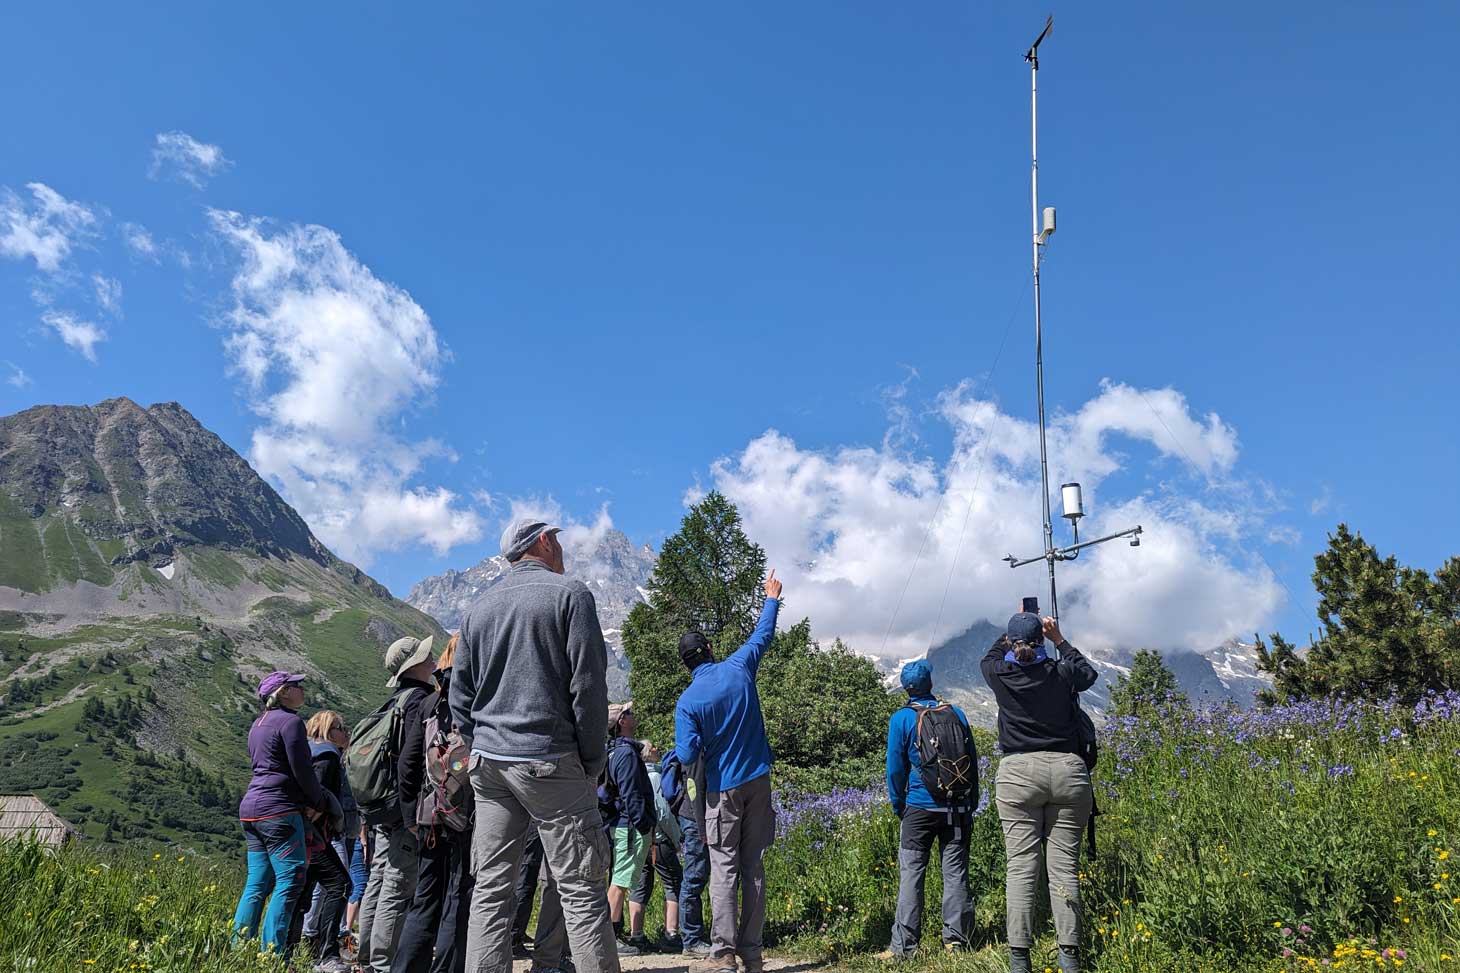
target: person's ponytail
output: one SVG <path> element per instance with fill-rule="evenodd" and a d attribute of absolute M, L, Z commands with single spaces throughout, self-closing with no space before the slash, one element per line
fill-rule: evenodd
<path fill-rule="evenodd" d="M 1036 648 L 1028 643 L 1023 641 L 1013 641 L 1013 653 L 1015 661 L 1020 664 L 1026 665 L 1032 663 L 1036 657 Z"/>

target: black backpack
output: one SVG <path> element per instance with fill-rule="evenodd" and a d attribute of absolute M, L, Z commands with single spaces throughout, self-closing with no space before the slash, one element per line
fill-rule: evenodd
<path fill-rule="evenodd" d="M 956 710 L 948 703 L 940 701 L 931 706 L 914 703 L 908 705 L 916 714 L 915 740 L 919 757 L 919 773 L 921 781 L 935 802 L 953 809 L 972 808 L 978 799 L 978 757 L 970 730 L 959 718 Z"/>
<path fill-rule="evenodd" d="M 1089 771 L 1093 772 L 1098 762 L 1099 751 L 1096 730 L 1092 719 L 1080 704 L 1080 692 L 1075 689 L 1072 667 L 1063 658 L 1056 665 L 1057 672 L 1070 688 L 1076 736 L 1076 753 L 1081 757 Z M 1102 813 L 1092 793 L 1092 807 L 1087 822 L 1087 837 L 1090 856 L 1094 856 L 1096 849 L 1096 817 Z"/>
<path fill-rule="evenodd" d="M 1056 665 L 1057 672 L 1070 688 L 1074 722 L 1076 735 L 1076 752 L 1083 760 L 1089 770 L 1093 771 L 1098 761 L 1098 744 L 1095 726 L 1091 717 L 1084 710 L 1080 702 L 1080 694 L 1074 687 L 1074 679 L 1072 667 L 1062 658 Z"/>

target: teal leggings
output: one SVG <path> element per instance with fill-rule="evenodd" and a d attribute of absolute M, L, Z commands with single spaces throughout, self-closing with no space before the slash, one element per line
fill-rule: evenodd
<path fill-rule="evenodd" d="M 259 931 L 261 949 L 267 951 L 271 946 L 277 955 L 284 956 L 292 916 L 303 888 L 307 865 L 303 816 L 296 813 L 263 820 L 242 822 L 247 848 L 247 879 L 234 919 L 235 937 L 248 937 Z M 264 913 L 264 901 L 272 893 L 267 909 Z"/>

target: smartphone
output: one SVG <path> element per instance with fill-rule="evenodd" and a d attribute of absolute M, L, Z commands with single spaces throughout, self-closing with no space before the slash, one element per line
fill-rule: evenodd
<path fill-rule="evenodd" d="M 1022 599 L 1022 612 L 1031 613 L 1037 615 L 1039 614 L 1039 606 L 1037 596 L 1027 596 Z"/>

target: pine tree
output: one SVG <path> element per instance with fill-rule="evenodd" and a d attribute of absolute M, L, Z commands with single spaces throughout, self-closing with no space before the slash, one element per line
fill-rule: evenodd
<path fill-rule="evenodd" d="M 665 542 L 650 583 L 651 601 L 635 606 L 624 626 L 623 643 L 631 662 L 630 687 L 643 736 L 667 748 L 673 741 L 673 712 L 679 696 L 690 683 L 690 674 L 678 656 L 678 639 L 688 630 L 704 631 L 720 659 L 737 648 L 752 629 L 764 602 L 765 553 L 744 534 L 738 510 L 720 493 L 712 493 L 688 512 L 679 531 Z M 839 642 L 826 652 L 812 639 L 810 620 L 804 619 L 780 631 L 762 658 L 757 680 L 770 743 L 776 755 L 776 784 L 801 791 L 865 785 L 879 774 L 884 761 L 887 720 L 900 702 L 886 692 L 874 664 L 853 654 Z"/>
<path fill-rule="evenodd" d="M 1142 648 L 1136 654 L 1129 673 L 1120 675 L 1111 691 L 1110 700 L 1111 714 L 1115 716 L 1142 716 L 1152 714 L 1162 708 L 1189 707 L 1189 699 L 1180 691 L 1177 677 L 1166 665 L 1160 652 Z"/>
<path fill-rule="evenodd" d="M 671 739 L 674 704 L 690 680 L 678 654 L 678 639 L 689 630 L 703 631 L 714 645 L 732 650 L 750 633 L 764 602 L 765 552 L 745 535 L 737 508 L 721 494 L 713 491 L 686 513 L 679 530 L 665 541 L 649 583 L 651 599 L 634 607 L 624 625 L 623 644 L 631 663 L 630 688 L 644 737 L 658 741 Z"/>
<path fill-rule="evenodd" d="M 1317 611 L 1323 634 L 1305 653 L 1276 632 L 1271 637 L 1271 647 L 1258 638 L 1259 668 L 1274 675 L 1274 689 L 1261 695 L 1264 702 L 1341 693 L 1370 698 L 1396 696 L 1409 704 L 1426 691 L 1460 687 L 1460 558 L 1452 557 L 1432 575 L 1422 570 L 1400 565 L 1395 557 L 1380 558 L 1376 548 L 1342 523 L 1330 537 L 1328 549 L 1316 556 L 1313 578 L 1319 598 Z"/>

